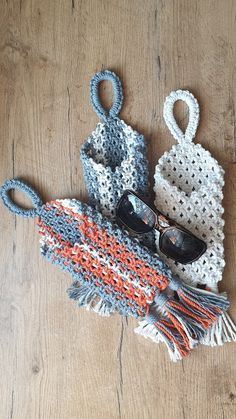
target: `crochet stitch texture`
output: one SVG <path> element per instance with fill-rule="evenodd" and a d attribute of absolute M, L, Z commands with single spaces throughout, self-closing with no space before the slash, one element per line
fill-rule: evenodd
<path fill-rule="evenodd" d="M 211 293 L 194 289 L 183 284 L 173 275 L 168 267 L 158 256 L 142 246 L 96 210 L 74 199 L 55 200 L 42 205 L 41 199 L 33 189 L 21 181 L 13 179 L 5 182 L 0 191 L 3 202 L 8 209 L 15 214 L 27 217 L 35 217 L 39 230 L 42 255 L 53 264 L 58 265 L 61 269 L 70 273 L 73 278 L 73 286 L 68 291 L 70 296 L 78 301 L 78 305 L 96 304 L 96 309 L 105 313 L 115 310 L 124 315 L 131 315 L 137 318 L 145 318 L 148 323 L 154 327 L 160 338 L 166 345 L 172 359 L 177 360 L 188 354 L 190 349 L 194 346 L 205 333 L 207 329 L 228 306 L 228 302 L 225 295 L 218 296 Z M 25 192 L 32 200 L 34 208 L 30 209 L 23 209 L 13 202 L 9 194 L 11 189 L 17 189 Z M 173 298 L 173 291 L 177 292 L 178 300 Z"/>
<path fill-rule="evenodd" d="M 177 90 L 170 93 L 164 103 L 164 119 L 170 131 L 178 144 L 173 146 L 169 152 L 165 152 L 158 162 L 155 172 L 155 182 L 154 191 L 156 196 L 155 203 L 156 207 L 207 243 L 207 252 L 196 261 L 190 264 L 184 265 L 177 263 L 163 255 L 158 247 L 158 232 L 156 236 L 156 246 L 158 252 L 175 274 L 188 283 L 196 285 L 202 284 L 217 292 L 218 288 L 217 284 L 221 280 L 225 264 L 223 243 L 224 235 L 223 231 L 224 221 L 222 217 L 224 210 L 222 206 L 224 179 L 224 171 L 217 161 L 199 144 L 194 144 L 193 142 L 199 121 L 199 106 L 195 97 L 188 91 Z M 236 328 L 228 315 L 222 317 L 211 331 L 209 336 L 205 339 L 205 343 L 210 345 L 221 344 L 226 341 L 235 340 L 236 336 Z M 189 108 L 189 122 L 185 133 L 179 128 L 173 114 L 174 103 L 179 100 L 185 101 Z"/>
<path fill-rule="evenodd" d="M 81 148 L 81 158 L 83 166 L 85 181 L 89 197 L 89 203 L 104 214 L 114 218 L 116 205 L 124 190 L 132 189 L 146 197 L 148 188 L 148 164 L 146 156 L 146 147 L 144 137 L 125 123 L 118 115 L 122 106 L 123 98 L 122 86 L 119 79 L 116 74 L 108 70 L 106 70 L 95 74 L 90 83 L 90 97 L 93 108 L 101 120 Z M 104 80 L 111 81 L 114 91 L 114 102 L 110 110 L 106 111 L 100 103 L 98 91 L 99 83 Z"/>
<path fill-rule="evenodd" d="M 199 106 L 193 95 L 186 91 L 178 90 L 170 94 L 166 99 L 164 107 L 164 118 L 168 127 L 178 144 L 173 146 L 169 152 L 165 152 L 158 162 L 155 173 L 155 183 L 154 190 L 156 195 L 155 204 L 159 209 L 188 229 L 207 243 L 207 252 L 193 264 L 183 265 L 168 259 L 168 263 L 176 274 L 181 274 L 181 278 L 196 285 L 200 283 L 215 289 L 218 281 L 222 279 L 222 272 L 225 265 L 223 243 L 224 236 L 223 232 L 224 220 L 222 219 L 223 209 L 222 205 L 224 180 L 224 171 L 215 159 L 201 145 L 192 143 L 199 121 Z M 189 122 L 185 135 L 177 125 L 173 115 L 173 106 L 178 99 L 187 103 L 189 107 Z"/>

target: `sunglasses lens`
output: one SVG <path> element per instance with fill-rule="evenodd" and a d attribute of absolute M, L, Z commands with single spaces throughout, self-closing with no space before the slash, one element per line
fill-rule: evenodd
<path fill-rule="evenodd" d="M 123 223 L 131 229 L 137 233 L 146 233 L 150 231 L 154 228 L 156 220 L 156 216 L 154 212 L 140 199 L 136 196 L 130 193 L 123 196 L 120 201 L 117 210 L 117 216 L 121 221 Z"/>
<path fill-rule="evenodd" d="M 160 250 L 165 254 L 176 261 L 185 264 L 192 262 L 200 257 L 206 250 L 206 246 L 205 242 L 190 234 L 175 227 L 167 230 L 161 235 L 160 242 Z"/>

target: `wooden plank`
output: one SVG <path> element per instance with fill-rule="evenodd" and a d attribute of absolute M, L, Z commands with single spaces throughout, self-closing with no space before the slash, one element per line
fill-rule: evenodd
<path fill-rule="evenodd" d="M 93 113 L 89 100 L 89 81 L 94 72 L 103 68 L 115 70 L 121 78 L 125 89 L 125 101 L 121 116 L 132 126 L 145 134 L 149 148 L 151 176 L 158 158 L 174 143 L 162 118 L 164 97 L 173 89 L 187 88 L 195 94 L 201 105 L 201 122 L 197 138 L 219 160 L 226 170 L 225 205 L 225 236 L 226 266 L 222 288 L 229 292 L 232 317 L 236 319 L 235 301 L 236 239 L 235 144 L 236 54 L 235 33 L 236 3 L 232 0 L 148 0 L 144 2 L 140 0 L 73 0 L 69 1 L 10 0 L 1 2 L 0 29 L 0 124 L 1 182 L 14 175 L 29 181 L 42 192 L 44 200 L 57 197 L 75 197 L 86 199 L 79 153 L 81 144 L 97 123 L 97 116 Z M 48 264 L 39 256 L 38 239 L 32 220 L 16 219 L 1 207 L 1 234 L 0 339 L 1 397 L 0 418 L 27 419 L 145 418 L 158 419 L 232 418 L 236 416 L 236 396 L 234 343 L 213 349 L 200 347 L 187 359 L 175 365 L 170 363 L 165 348 L 151 343 L 134 334 L 135 320 L 129 319 L 127 323 L 118 316 L 104 319 L 80 309 L 67 299 L 65 291 L 70 282 L 70 278 Z M 181 109 L 179 115 L 186 122 L 186 111 Z M 110 98 L 110 89 L 104 84 L 105 92 Z"/>

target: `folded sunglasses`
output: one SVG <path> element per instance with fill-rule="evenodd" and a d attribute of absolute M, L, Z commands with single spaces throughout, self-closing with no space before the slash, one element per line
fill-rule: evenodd
<path fill-rule="evenodd" d="M 128 229 L 137 234 L 142 234 L 147 233 L 154 229 L 160 232 L 159 243 L 159 247 L 162 253 L 174 260 L 183 264 L 185 264 L 193 262 L 200 258 L 207 249 L 206 243 L 184 228 L 166 216 L 156 209 L 155 210 L 138 195 L 134 192 L 130 190 L 126 190 L 120 199 L 117 205 L 116 212 L 117 219 L 125 225 Z"/>

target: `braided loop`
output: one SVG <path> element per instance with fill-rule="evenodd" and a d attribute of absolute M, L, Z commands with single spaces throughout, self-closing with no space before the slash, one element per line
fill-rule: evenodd
<path fill-rule="evenodd" d="M 41 199 L 39 195 L 28 185 L 22 181 L 14 179 L 10 180 L 7 180 L 3 185 L 0 190 L 0 194 L 3 202 L 6 207 L 13 213 L 20 216 L 27 217 L 36 217 L 39 209 L 43 204 Z M 10 197 L 9 192 L 15 189 L 25 193 L 32 201 L 33 207 L 28 209 L 21 207 L 15 203 Z"/>
<path fill-rule="evenodd" d="M 121 83 L 117 75 L 109 70 L 106 70 L 101 72 L 96 73 L 90 82 L 90 97 L 93 108 L 99 117 L 101 119 L 105 121 L 110 118 L 114 118 L 117 117 L 121 109 L 123 101 L 123 95 Z M 114 102 L 112 106 L 108 112 L 102 106 L 99 96 L 98 88 L 100 82 L 106 80 L 111 82 L 113 87 L 114 93 Z"/>
<path fill-rule="evenodd" d="M 191 142 L 195 136 L 199 121 L 199 107 L 198 103 L 196 99 L 189 91 L 178 90 L 170 93 L 170 94 L 166 99 L 164 105 L 163 115 L 166 123 L 171 133 L 176 140 L 180 143 L 184 141 L 188 141 Z M 185 133 L 181 130 L 177 123 L 173 113 L 175 102 L 179 100 L 182 100 L 188 105 L 189 109 L 189 120 L 187 128 Z"/>

